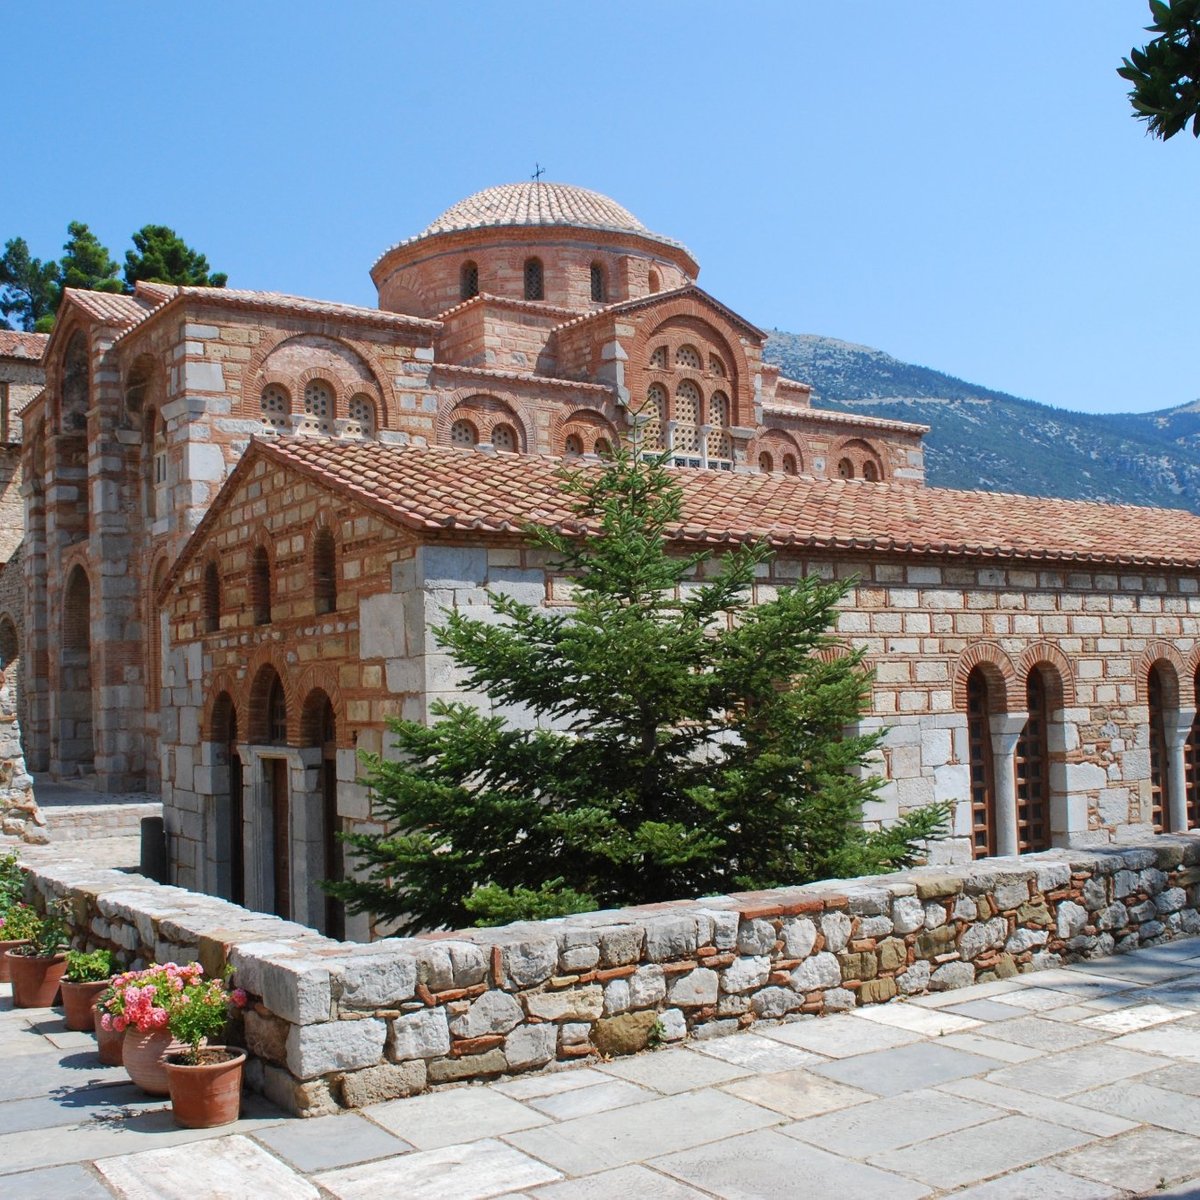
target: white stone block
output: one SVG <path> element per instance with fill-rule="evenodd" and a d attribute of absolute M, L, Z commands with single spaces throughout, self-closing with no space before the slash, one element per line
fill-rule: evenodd
<path fill-rule="evenodd" d="M 220 362 L 207 362 L 189 361 L 183 365 L 183 386 L 186 391 L 221 392 L 227 390 Z"/>
<path fill-rule="evenodd" d="M 426 1059 L 448 1055 L 450 1048 L 450 1040 L 446 1010 L 439 1007 L 416 1012 L 392 1020 L 388 1046 L 388 1057 L 397 1062 L 419 1058 Z"/>
<path fill-rule="evenodd" d="M 286 1044 L 286 1059 L 289 1070 L 299 1079 L 310 1079 L 333 1071 L 352 1070 L 374 1065 L 382 1060 L 387 1033 L 386 1022 L 369 1018 L 355 1021 L 334 1021 L 316 1025 L 295 1025 L 289 1032 Z"/>

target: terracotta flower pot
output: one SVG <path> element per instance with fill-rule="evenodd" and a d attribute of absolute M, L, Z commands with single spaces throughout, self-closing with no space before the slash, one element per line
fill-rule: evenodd
<path fill-rule="evenodd" d="M 74 982 L 64 978 L 61 984 L 62 1002 L 67 1029 L 91 1033 L 94 1027 L 92 1008 L 99 995 L 108 987 L 108 981 Z"/>
<path fill-rule="evenodd" d="M 132 1081 L 148 1094 L 164 1096 L 170 1094 L 163 1059 L 166 1054 L 180 1052 L 186 1047 L 173 1039 L 169 1031 L 165 1029 L 143 1032 L 132 1026 L 126 1029 L 122 1048 L 123 1064 Z"/>
<path fill-rule="evenodd" d="M 125 1035 L 124 1031 L 103 1030 L 101 1023 L 102 1014 L 99 1008 L 93 1007 L 92 1012 L 99 1057 L 102 1064 L 117 1066 L 123 1065 L 123 1046 Z"/>
<path fill-rule="evenodd" d="M 6 956 L 8 951 L 14 948 L 27 945 L 29 941 L 28 939 L 20 939 L 16 940 L 0 940 L 0 982 L 7 982 L 11 980 L 9 964 Z"/>
<path fill-rule="evenodd" d="M 239 1118 L 243 1072 L 246 1055 L 242 1050 L 220 1046 L 209 1046 L 202 1054 L 208 1058 L 219 1052 L 229 1056 L 223 1061 L 187 1065 L 169 1058 L 165 1064 L 174 1119 L 185 1128 L 208 1128 L 232 1123 Z"/>
<path fill-rule="evenodd" d="M 13 990 L 13 1008 L 48 1008 L 57 1003 L 62 978 L 66 971 L 67 959 L 65 953 L 47 957 L 21 955 L 9 950 L 4 956 L 9 966 Z"/>

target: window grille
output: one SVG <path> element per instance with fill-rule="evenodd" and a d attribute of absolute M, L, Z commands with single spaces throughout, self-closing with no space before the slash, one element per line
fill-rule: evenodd
<path fill-rule="evenodd" d="M 605 278 L 603 266 L 598 263 L 592 263 L 590 270 L 590 284 L 591 300 L 596 303 L 602 303 L 606 300 Z"/>
<path fill-rule="evenodd" d="M 722 361 L 717 355 L 709 355 L 709 372 L 716 376 L 722 378 L 726 377 L 726 371 Z"/>
<path fill-rule="evenodd" d="M 784 454 L 782 462 L 782 467 L 784 474 L 794 476 L 798 474 L 798 469 L 796 457 L 791 454 Z"/>
<path fill-rule="evenodd" d="M 518 443 L 515 431 L 512 427 L 506 424 L 500 424 L 493 428 L 491 438 L 492 445 L 495 450 L 500 452 L 515 453 L 518 449 Z"/>
<path fill-rule="evenodd" d="M 334 398 L 332 390 L 327 383 L 317 380 L 308 382 L 304 390 L 304 405 L 305 419 L 302 428 L 313 432 L 328 433 L 332 431 L 332 422 L 334 410 Z"/>
<path fill-rule="evenodd" d="M 375 408 L 373 400 L 365 394 L 360 393 L 350 398 L 348 409 L 348 416 L 353 425 L 352 432 L 356 432 L 364 437 L 371 438 L 375 435 Z"/>
<path fill-rule="evenodd" d="M 988 689 L 982 672 L 976 667 L 967 679 L 967 716 L 973 851 L 976 858 L 995 855 L 997 851 L 994 770 Z"/>
<path fill-rule="evenodd" d="M 702 362 L 699 352 L 693 347 L 689 345 L 684 345 L 677 350 L 675 356 L 675 364 L 686 369 L 701 370 Z"/>
<path fill-rule="evenodd" d="M 685 454 L 698 452 L 700 448 L 699 430 L 701 407 L 701 396 L 698 388 L 691 380 L 683 380 L 676 389 L 675 412 L 675 424 L 673 448 Z"/>
<path fill-rule="evenodd" d="M 267 743 L 275 745 L 285 745 L 287 741 L 287 726 L 286 697 L 282 682 L 277 675 L 272 680 L 267 700 L 267 719 L 266 723 Z"/>
<path fill-rule="evenodd" d="M 469 261 L 462 266 L 460 276 L 460 300 L 467 300 L 479 294 L 479 275 L 477 263 Z"/>
<path fill-rule="evenodd" d="M 842 458 L 839 462 L 837 468 L 838 477 L 844 479 L 854 479 L 854 465 L 851 459 L 847 458 Z"/>
<path fill-rule="evenodd" d="M 269 427 L 284 433 L 289 427 L 290 402 L 287 392 L 280 385 L 270 384 L 262 390 L 260 403 L 263 421 Z"/>
<path fill-rule="evenodd" d="M 654 369 L 666 370 L 668 366 L 668 354 L 666 346 L 659 346 L 651 354 L 649 360 L 649 366 Z"/>
<path fill-rule="evenodd" d="M 460 447 L 472 447 L 477 445 L 478 439 L 477 431 L 472 423 L 466 420 L 458 420 L 452 424 L 449 435 L 451 444 Z"/>
<path fill-rule="evenodd" d="M 643 447 L 648 450 L 658 450 L 665 449 L 665 434 L 667 418 L 667 392 L 660 384 L 652 384 L 648 390 L 646 414 L 648 419 L 642 429 L 642 439 Z"/>
<path fill-rule="evenodd" d="M 607 438 L 601 437 L 596 439 L 593 445 L 593 453 L 601 458 L 610 458 L 612 455 L 612 449 L 611 444 Z"/>
<path fill-rule="evenodd" d="M 540 259 L 532 258 L 525 261 L 524 269 L 524 299 L 529 300 L 544 300 L 544 278 L 543 265 Z"/>
<path fill-rule="evenodd" d="M 732 459 L 732 441 L 729 433 L 730 419 L 730 402 L 725 392 L 717 391 L 710 397 L 708 422 L 711 427 L 708 436 L 708 455 L 710 459 Z"/>
<path fill-rule="evenodd" d="M 862 473 L 862 477 L 865 481 L 876 482 L 879 480 L 879 470 L 874 462 L 869 460 L 863 463 Z"/>
<path fill-rule="evenodd" d="M 584 446 L 582 438 L 577 434 L 568 434 L 565 440 L 564 449 L 566 454 L 571 455 L 582 455 L 584 452 Z"/>
<path fill-rule="evenodd" d="M 1169 830 L 1170 799 L 1167 776 L 1168 758 L 1165 728 L 1164 690 L 1161 669 L 1156 665 L 1151 667 L 1148 678 L 1149 724 L 1150 745 L 1151 820 L 1155 833 Z"/>
<path fill-rule="evenodd" d="M 1193 720 L 1185 746 L 1186 815 L 1187 829 L 1193 829 L 1200 827 L 1200 694 L 1197 698 L 1198 714 Z M 1197 679 L 1197 691 L 1200 692 L 1200 677 Z"/>
<path fill-rule="evenodd" d="M 1028 717 L 1017 744 L 1015 756 L 1018 854 L 1050 849 L 1050 764 L 1048 738 L 1049 710 L 1047 691 L 1041 673 L 1036 669 L 1030 673 L 1027 683 Z"/>
<path fill-rule="evenodd" d="M 770 453 L 764 451 L 759 454 L 758 462 L 760 471 L 764 473 L 771 473 L 773 470 L 773 460 Z"/>

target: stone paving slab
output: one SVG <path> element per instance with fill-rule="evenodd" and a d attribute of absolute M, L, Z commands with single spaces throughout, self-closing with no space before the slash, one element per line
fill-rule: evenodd
<path fill-rule="evenodd" d="M 68 1034 L 55 1011 L 13 1011 L 0 984 L 0 1199 L 235 1200 L 282 1197 L 363 1200 L 395 1195 L 410 1200 L 756 1200 L 769 1198 L 983 1200 L 1120 1200 L 1156 1196 L 1200 1199 L 1200 938 L 1097 963 L 1083 964 L 841 1015 L 803 1019 L 609 1062 L 597 1061 L 483 1085 L 459 1086 L 331 1117 L 299 1122 L 250 1096 L 238 1124 L 218 1130 L 182 1130 L 174 1124 L 166 1101 L 141 1095 L 118 1068 L 100 1067 L 89 1035 Z"/>

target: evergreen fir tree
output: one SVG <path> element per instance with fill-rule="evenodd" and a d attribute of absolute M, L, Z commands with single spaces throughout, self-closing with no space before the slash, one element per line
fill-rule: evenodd
<path fill-rule="evenodd" d="M 436 702 L 431 723 L 393 722 L 399 762 L 367 755 L 368 780 L 387 833 L 345 836 L 361 877 L 324 885 L 352 908 L 394 919 L 400 932 L 490 923 L 886 870 L 911 861 L 917 842 L 943 831 L 946 806 L 921 811 L 880 836 L 862 830 L 862 807 L 880 784 L 866 768 L 879 736 L 846 734 L 866 706 L 871 681 L 860 660 L 827 632 L 851 582 L 805 578 L 758 606 L 751 602 L 756 570 L 771 557 L 765 545 L 744 545 L 725 555 L 671 552 L 670 534 L 679 524 L 683 493 L 664 464 L 624 450 L 602 468 L 564 472 L 564 484 L 589 532 L 582 538 L 535 527 L 529 534 L 574 582 L 574 607 L 549 612 L 493 592 L 494 623 L 452 612 L 437 632 L 472 692 L 487 693 L 496 711 L 521 707 L 538 722 L 532 730 L 458 702 Z"/>

